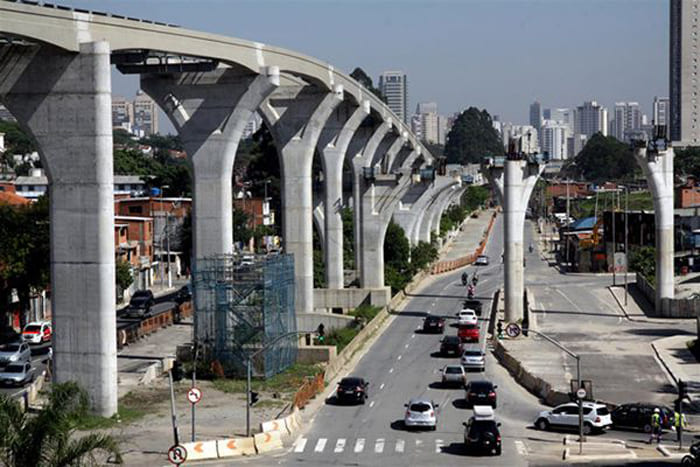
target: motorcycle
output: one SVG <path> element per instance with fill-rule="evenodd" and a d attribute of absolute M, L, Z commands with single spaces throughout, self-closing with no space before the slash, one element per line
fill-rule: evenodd
<path fill-rule="evenodd" d="M 682 458 L 681 465 L 691 465 L 696 466 L 700 465 L 700 440 L 691 445 L 689 454 L 686 455 Z"/>
<path fill-rule="evenodd" d="M 462 274 L 462 285 L 465 286 L 466 286 L 468 280 L 468 276 L 466 272 Z"/>
<path fill-rule="evenodd" d="M 474 298 L 474 294 L 475 290 L 473 285 L 470 285 L 467 290 L 467 298 L 471 300 L 472 299 Z"/>
<path fill-rule="evenodd" d="M 475 287 L 477 285 L 478 281 L 478 277 L 476 273 L 475 273 L 472 279 L 472 283 Z"/>

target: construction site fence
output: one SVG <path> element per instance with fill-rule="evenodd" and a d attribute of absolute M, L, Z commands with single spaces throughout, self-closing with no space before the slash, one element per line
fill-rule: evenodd
<path fill-rule="evenodd" d="M 315 396 L 323 391 L 325 387 L 325 375 L 323 371 L 307 379 L 297 391 L 294 396 L 294 400 L 293 401 L 294 407 L 301 409 Z"/>
<path fill-rule="evenodd" d="M 498 213 L 494 211 L 489 222 L 488 226 L 483 235 L 483 237 L 474 253 L 452 260 L 445 260 L 435 263 L 432 267 L 431 274 L 440 274 L 446 272 L 452 271 L 471 264 L 475 262 L 477 257 L 483 253 L 497 214 Z"/>

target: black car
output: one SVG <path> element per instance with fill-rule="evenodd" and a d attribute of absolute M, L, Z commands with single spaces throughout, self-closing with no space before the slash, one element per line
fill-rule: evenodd
<path fill-rule="evenodd" d="M 461 340 L 458 336 L 446 336 L 441 340 L 440 353 L 443 355 L 453 355 L 460 356 L 463 351 L 463 346 Z"/>
<path fill-rule="evenodd" d="M 501 424 L 492 419 L 488 420 L 476 419 L 472 417 L 469 421 L 462 424 L 465 426 L 464 441 L 467 449 L 476 451 L 493 453 L 496 455 L 501 455 L 501 436 L 498 428 Z"/>
<path fill-rule="evenodd" d="M 673 421 L 673 412 L 669 407 L 648 403 L 638 403 L 623 404 L 615 408 L 611 413 L 612 422 L 614 428 L 618 429 L 622 428 L 639 430 L 649 433 L 651 430 L 651 418 L 655 408 L 659 408 L 660 412 L 661 424 L 663 428 L 670 429 Z"/>
<path fill-rule="evenodd" d="M 470 381 L 465 388 L 465 397 L 468 404 L 472 406 L 477 405 L 489 405 L 495 409 L 497 406 L 497 394 L 496 392 L 497 386 L 488 381 L 482 380 L 480 381 Z"/>
<path fill-rule="evenodd" d="M 155 302 L 154 296 L 152 290 L 137 290 L 132 296 L 130 300 L 129 305 L 120 317 L 127 318 L 144 318 L 149 316 L 151 309 Z"/>
<path fill-rule="evenodd" d="M 474 310 L 477 315 L 481 317 L 482 311 L 482 303 L 480 300 L 472 299 L 469 299 L 465 300 L 462 308 L 465 309 L 470 309 Z"/>
<path fill-rule="evenodd" d="M 367 390 L 369 383 L 362 378 L 358 377 L 345 377 L 338 383 L 338 387 L 336 391 L 336 400 L 339 402 L 351 402 L 364 404 L 366 399 L 368 398 Z"/>
<path fill-rule="evenodd" d="M 192 298 L 192 294 L 191 289 L 189 284 L 188 284 L 181 287 L 176 294 L 175 298 L 176 304 L 180 305 L 191 300 Z"/>
<path fill-rule="evenodd" d="M 428 315 L 423 322 L 423 332 L 438 333 L 444 333 L 444 326 L 445 322 L 444 318 L 432 315 Z"/>
<path fill-rule="evenodd" d="M 0 326 L 0 345 L 14 343 L 19 343 L 23 342 L 21 334 L 17 333 L 14 329 L 10 327 Z"/>

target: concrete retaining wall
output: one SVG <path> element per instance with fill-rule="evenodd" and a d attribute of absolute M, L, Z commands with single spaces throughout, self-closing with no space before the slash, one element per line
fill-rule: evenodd
<path fill-rule="evenodd" d="M 685 299 L 664 299 L 661 308 L 660 313 L 656 313 L 656 317 L 679 318 L 692 318 L 700 316 L 700 298 L 691 299 L 686 297 Z M 638 271 L 636 274 L 636 284 L 638 288 L 651 304 L 654 304 L 656 295 L 655 286 L 645 279 Z"/>
<path fill-rule="evenodd" d="M 331 361 L 337 357 L 337 350 L 336 346 L 299 346 L 297 352 L 297 363 L 308 364 Z"/>
<path fill-rule="evenodd" d="M 330 331 L 331 329 L 344 328 L 350 325 L 354 321 L 354 317 L 340 314 L 336 314 L 325 312 L 312 312 L 308 313 L 299 313 L 296 317 L 297 329 L 314 331 L 318 328 L 319 324 L 323 323 L 326 331 Z"/>
<path fill-rule="evenodd" d="M 375 289 L 361 288 L 327 289 L 314 289 L 314 308 L 341 308 L 345 310 L 353 309 L 363 304 L 367 304 L 380 307 L 386 306 L 389 302 L 391 297 L 390 292 L 390 288 L 385 287 Z"/>

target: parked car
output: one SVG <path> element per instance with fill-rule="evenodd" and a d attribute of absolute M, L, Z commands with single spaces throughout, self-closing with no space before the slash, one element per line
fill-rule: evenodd
<path fill-rule="evenodd" d="M 423 322 L 423 332 L 430 333 L 444 333 L 444 326 L 445 322 L 444 318 L 437 316 L 432 315 L 428 315 Z"/>
<path fill-rule="evenodd" d="M 473 369 L 480 371 L 485 371 L 485 353 L 481 349 L 478 344 L 474 345 L 470 345 L 465 348 L 462 354 L 461 360 L 461 364 L 466 371 Z"/>
<path fill-rule="evenodd" d="M 405 427 L 426 427 L 432 430 L 436 429 L 438 418 L 438 411 L 439 405 L 428 399 L 411 399 L 406 405 L 405 403 L 406 411 L 404 421 Z"/>
<path fill-rule="evenodd" d="M 47 322 L 29 322 L 24 328 L 22 332 L 22 337 L 24 341 L 33 344 L 38 344 L 50 341 L 52 337 L 52 331 L 51 324 Z"/>
<path fill-rule="evenodd" d="M 611 413 L 612 424 L 615 429 L 621 428 L 640 430 L 647 433 L 651 432 L 651 417 L 656 408 L 660 409 L 661 424 L 663 428 L 670 429 L 673 423 L 673 417 L 674 413 L 672 409 L 666 406 L 649 403 L 638 402 L 619 405 Z"/>
<path fill-rule="evenodd" d="M 468 299 L 463 302 L 463 309 L 470 309 L 474 310 L 477 315 L 481 317 L 483 307 L 481 301 L 476 299 Z"/>
<path fill-rule="evenodd" d="M 362 378 L 358 377 L 344 377 L 338 384 L 336 392 L 336 400 L 339 402 L 350 402 L 364 404 L 368 396 L 367 390 L 369 383 Z"/>
<path fill-rule="evenodd" d="M 473 407 L 478 406 L 489 406 L 495 409 L 497 406 L 497 392 L 496 394 L 497 385 L 495 385 L 489 381 L 483 380 L 471 381 L 465 386 L 465 398 L 468 404 Z"/>
<path fill-rule="evenodd" d="M 463 386 L 466 382 L 466 374 L 464 370 L 461 365 L 446 365 L 442 370 L 442 386 L 453 385 Z"/>
<path fill-rule="evenodd" d="M 121 317 L 128 318 L 134 318 L 138 319 L 148 317 L 151 311 L 151 307 L 155 304 L 155 299 L 152 290 L 137 290 L 132 296 L 128 307 L 123 313 Z"/>
<path fill-rule="evenodd" d="M 496 422 L 492 407 L 488 406 L 478 406 L 474 406 L 473 416 L 465 423 L 464 442 L 467 449 L 482 452 L 488 452 L 497 455 L 501 455 L 502 448 L 500 430 L 499 432 L 500 423 Z"/>
<path fill-rule="evenodd" d="M 7 386 L 22 386 L 25 384 L 34 380 L 34 370 L 29 362 L 23 363 L 14 363 L 6 367 L 2 370 L 0 370 L 0 385 Z"/>
<path fill-rule="evenodd" d="M 478 318 L 475 311 L 471 309 L 464 309 L 455 314 L 458 318 L 458 324 L 461 325 L 473 324 L 477 324 Z"/>
<path fill-rule="evenodd" d="M 0 346 L 0 366 L 4 366 L 17 363 L 29 362 L 31 358 L 31 351 L 28 344 L 24 342 L 12 343 Z"/>
<path fill-rule="evenodd" d="M 475 261 L 475 263 L 474 264 L 478 266 L 485 266 L 489 264 L 489 257 L 486 255 L 479 255 Z"/>
<path fill-rule="evenodd" d="M 2 327 L 0 330 L 0 345 L 12 343 L 22 342 L 23 340 L 21 334 L 17 332 L 11 327 Z"/>
<path fill-rule="evenodd" d="M 577 403 L 572 402 L 560 405 L 549 411 L 543 411 L 539 413 L 535 421 L 535 428 L 542 430 L 547 430 L 551 427 L 557 427 L 577 429 L 579 421 L 579 409 Z M 593 432 L 600 432 L 609 429 L 612 425 L 612 421 L 610 413 L 607 407 L 603 404 L 592 402 L 583 402 L 583 428 L 584 434 L 589 434 Z"/>
<path fill-rule="evenodd" d="M 480 338 L 479 331 L 479 326 L 472 324 L 467 325 L 459 325 L 457 334 L 462 342 L 478 342 Z"/>
<path fill-rule="evenodd" d="M 446 356 L 452 355 L 459 356 L 463 353 L 463 347 L 460 338 L 457 336 L 446 336 L 441 340 L 440 353 Z"/>

